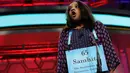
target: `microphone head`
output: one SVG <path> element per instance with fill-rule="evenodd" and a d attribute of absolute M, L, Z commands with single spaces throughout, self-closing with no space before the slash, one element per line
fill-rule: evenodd
<path fill-rule="evenodd" d="M 82 32 L 78 37 L 79 39 L 83 37 L 84 35 Z"/>

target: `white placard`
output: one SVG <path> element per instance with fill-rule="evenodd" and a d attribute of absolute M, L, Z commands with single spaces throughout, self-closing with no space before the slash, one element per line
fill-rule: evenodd
<path fill-rule="evenodd" d="M 81 48 L 73 50 L 69 50 L 65 52 L 66 54 L 67 64 L 68 68 L 68 72 L 71 73 L 96 73 L 97 71 L 97 61 L 96 50 L 96 46 L 90 46 L 92 47 Z M 108 67 L 107 66 L 105 57 L 103 47 L 102 45 L 99 45 L 98 48 L 99 53 L 102 65 L 101 64 L 102 68 L 102 71 L 108 71 Z"/>

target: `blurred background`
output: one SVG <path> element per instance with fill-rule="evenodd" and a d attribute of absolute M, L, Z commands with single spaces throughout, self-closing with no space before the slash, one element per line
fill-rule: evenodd
<path fill-rule="evenodd" d="M 66 23 L 66 20 L 65 11 L 67 7 L 73 0 L 0 0 L 0 73 L 56 73 L 57 63 L 57 51 L 59 35 L 62 29 Z M 102 22 L 106 27 L 110 34 L 110 36 L 112 40 L 113 46 L 115 49 L 121 61 L 121 63 L 114 73 L 130 73 L 130 21 L 130 0 L 81 0 L 90 6 L 94 16 L 96 20 L 98 20 Z"/>

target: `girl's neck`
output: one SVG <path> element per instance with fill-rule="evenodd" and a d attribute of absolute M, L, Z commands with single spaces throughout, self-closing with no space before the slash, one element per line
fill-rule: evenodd
<path fill-rule="evenodd" d="M 79 30 L 83 28 L 84 26 L 85 25 L 81 24 L 80 25 L 75 27 L 74 29 L 78 29 Z"/>

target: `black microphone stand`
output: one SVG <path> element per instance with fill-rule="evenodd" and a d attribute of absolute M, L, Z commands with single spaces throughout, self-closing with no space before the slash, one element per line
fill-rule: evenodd
<path fill-rule="evenodd" d="M 97 73 L 102 73 L 102 69 L 100 56 L 99 53 L 97 45 L 98 46 L 96 43 L 96 48 L 97 60 Z"/>

